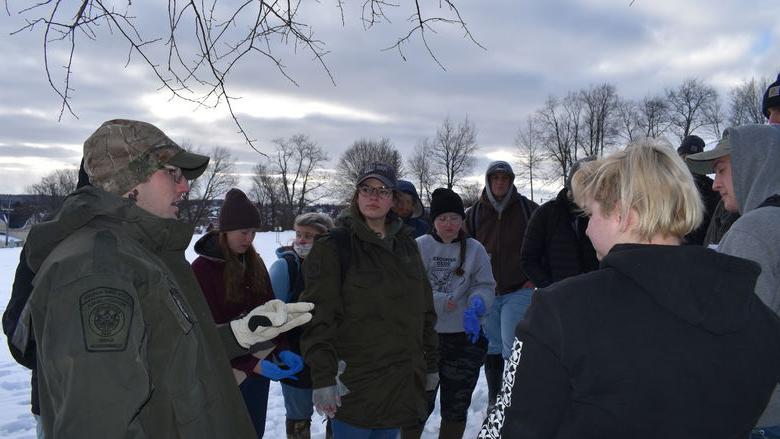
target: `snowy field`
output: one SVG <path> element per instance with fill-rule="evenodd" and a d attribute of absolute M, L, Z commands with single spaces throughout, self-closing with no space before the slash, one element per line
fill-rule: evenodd
<path fill-rule="evenodd" d="M 35 438 L 35 422 L 30 412 L 30 372 L 16 363 L 8 352 L 7 341 L 4 336 L 0 349 L 0 437 L 9 438 Z M 286 438 L 284 425 L 285 415 L 283 399 L 279 384 L 272 382 L 270 390 L 265 435 L 269 439 L 282 439 Z M 0 308 L 4 311 L 9 298 L 14 274 L 18 261 L 21 248 L 0 249 Z M 480 380 L 474 393 L 466 431 L 463 437 L 470 438 L 476 437 L 485 411 L 487 400 L 487 390 L 483 375 L 480 373 Z M 270 232 L 257 234 L 254 244 L 268 267 L 276 259 L 275 251 L 278 246 L 288 244 L 293 236 L 293 232 Z M 438 405 L 426 426 L 423 438 L 438 438 L 438 427 L 440 420 Z M 324 438 L 324 419 L 315 413 L 312 424 L 312 438 Z M 196 256 L 191 245 L 186 254 L 187 260 L 192 261 Z M 200 237 L 194 236 L 192 244 Z"/>

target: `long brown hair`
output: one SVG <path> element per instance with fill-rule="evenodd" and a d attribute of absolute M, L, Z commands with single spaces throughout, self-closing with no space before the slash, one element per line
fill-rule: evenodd
<path fill-rule="evenodd" d="M 249 294 L 258 294 L 266 288 L 268 283 L 267 274 L 264 263 L 251 244 L 243 256 L 243 263 L 240 255 L 236 254 L 228 247 L 227 236 L 225 232 L 219 232 L 219 246 L 224 256 L 225 264 L 223 273 L 226 303 L 240 303 L 247 302 L 249 298 Z"/>

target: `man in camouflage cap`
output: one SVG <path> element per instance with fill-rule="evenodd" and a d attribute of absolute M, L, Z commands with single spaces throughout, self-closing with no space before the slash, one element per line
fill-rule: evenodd
<path fill-rule="evenodd" d="M 177 220 L 179 202 L 189 190 L 188 180 L 203 174 L 209 157 L 187 152 L 150 123 L 114 119 L 101 125 L 84 143 L 85 168 L 92 184 L 71 193 L 54 219 L 34 226 L 29 235 L 27 261 L 35 275 L 34 288 L 26 307 L 36 343 L 41 423 L 46 437 L 257 438 L 230 369 L 229 358 L 270 347 L 262 343 L 311 319 L 312 304 L 289 304 L 274 300 L 252 310 L 247 316 L 218 327 L 214 323 L 204 297 L 184 255 L 192 237 L 193 227 Z M 250 329 L 250 320 L 261 324 L 256 330 Z"/>

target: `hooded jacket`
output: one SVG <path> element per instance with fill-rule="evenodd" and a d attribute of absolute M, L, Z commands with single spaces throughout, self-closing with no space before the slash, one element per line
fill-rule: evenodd
<path fill-rule="evenodd" d="M 361 428 L 396 428 L 409 425 L 417 425 L 429 415 L 425 394 L 426 373 L 437 372 L 437 335 L 434 329 L 436 320 L 431 291 L 416 244 L 398 217 L 390 213 L 385 239 L 380 239 L 360 217 L 354 206 L 339 215 L 338 223 L 348 231 L 350 238 L 350 263 L 342 278 L 336 239 L 328 234 L 318 237 L 303 266 L 306 287 L 300 300 L 315 303 L 313 318 L 304 328 L 301 345 L 305 362 L 310 366 L 314 390 L 335 385 L 339 359 L 345 362 L 346 367 L 340 379 L 349 390 L 335 414 L 336 419 Z"/>
<path fill-rule="evenodd" d="M 253 309 L 273 299 L 272 289 L 267 272 L 263 275 L 266 280 L 264 289 L 260 291 L 247 291 L 243 301 L 234 303 L 226 301 L 226 295 L 224 277 L 225 260 L 224 255 L 218 243 L 219 237 L 219 231 L 212 231 L 201 237 L 196 243 L 194 247 L 195 252 L 199 255 L 192 264 L 192 268 L 205 297 L 215 323 L 220 324 L 225 324 L 244 315 Z M 248 353 L 230 360 L 233 368 L 249 376 L 256 375 L 253 370 L 260 358 Z M 277 344 L 279 340 L 275 339 L 270 342 Z M 250 286 L 245 283 L 244 288 L 248 290 Z M 264 271 L 265 267 L 261 260 L 261 266 Z M 242 374 L 237 374 L 237 379 L 241 378 Z"/>
<path fill-rule="evenodd" d="M 752 292 L 760 269 L 754 262 L 726 255 L 702 247 L 617 244 L 602 261 L 600 270 L 566 279 L 536 293 L 525 319 L 518 325 L 514 349 L 506 367 L 505 380 L 514 384 L 497 398 L 496 410 L 490 413 L 479 437 L 520 439 L 535 438 L 577 439 L 592 438 L 702 438 L 745 439 L 762 411 L 780 375 L 780 320 Z"/>
<path fill-rule="evenodd" d="M 586 234 L 588 218 L 577 213 L 577 207 L 567 196 L 568 189 L 564 188 L 559 193 L 557 197 L 545 203 L 534 212 L 526 229 L 521 254 L 521 268 L 538 288 L 542 288 L 560 280 L 597 269 L 599 264 L 592 244 Z"/>
<path fill-rule="evenodd" d="M 415 187 L 411 182 L 404 180 L 398 180 L 396 190 L 410 195 L 413 201 L 414 207 L 412 214 L 407 218 L 403 218 L 404 224 L 412 228 L 411 236 L 416 239 L 417 238 L 424 235 L 430 231 L 431 226 L 425 219 L 425 210 L 421 200 Z"/>
<path fill-rule="evenodd" d="M 490 257 L 493 274 L 496 282 L 496 295 L 500 295 L 513 292 L 523 288 L 529 280 L 528 276 L 521 270 L 521 250 L 527 225 L 532 214 L 538 205 L 519 193 L 513 184 L 510 189 L 502 200 L 496 200 L 491 191 L 489 177 L 491 173 L 492 165 L 488 170 L 485 177 L 485 187 L 478 202 L 467 210 L 464 225 L 467 233 L 482 244 Z"/>
<path fill-rule="evenodd" d="M 718 251 L 752 260 L 761 265 L 761 273 L 756 284 L 755 293 L 776 313 L 780 314 L 780 207 L 757 207 L 772 195 L 780 193 L 780 125 L 746 125 L 740 127 L 727 129 L 731 147 L 731 170 L 734 193 L 741 216 L 723 237 L 718 247 Z M 780 388 L 778 388 L 758 425 L 763 426 L 780 425 Z"/>
<path fill-rule="evenodd" d="M 129 200 L 92 187 L 85 187 L 69 196 L 54 220 L 34 226 L 30 233 L 27 260 L 35 274 L 34 289 L 28 303 L 38 350 L 38 370 L 41 419 L 46 436 L 56 438 L 213 438 L 217 437 L 252 438 L 256 436 L 228 364 L 226 350 L 232 356 L 247 352 L 236 343 L 228 325 L 217 329 L 184 253 L 192 237 L 192 228 L 177 220 L 160 218 L 145 211 Z"/>

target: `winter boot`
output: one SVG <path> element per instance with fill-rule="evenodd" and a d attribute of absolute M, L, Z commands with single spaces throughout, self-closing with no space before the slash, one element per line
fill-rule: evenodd
<path fill-rule="evenodd" d="M 490 354 L 486 356 L 484 367 L 484 371 L 487 383 L 488 391 L 488 411 L 492 408 L 495 403 L 498 394 L 501 388 L 504 363 L 503 358 L 501 354 Z"/>
<path fill-rule="evenodd" d="M 310 432 L 311 420 L 298 420 L 286 419 L 286 435 L 287 439 L 310 439 Z"/>
<path fill-rule="evenodd" d="M 466 425 L 466 421 L 449 421 L 442 419 L 439 432 L 439 439 L 462 439 L 465 429 Z"/>

